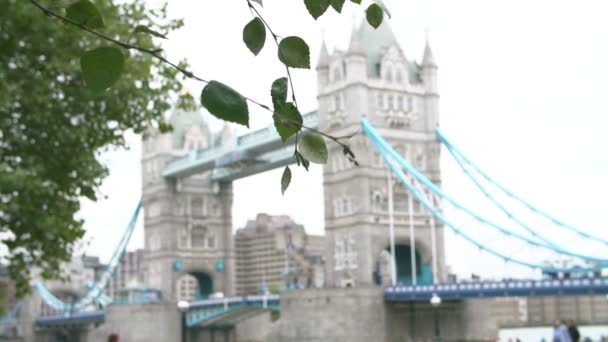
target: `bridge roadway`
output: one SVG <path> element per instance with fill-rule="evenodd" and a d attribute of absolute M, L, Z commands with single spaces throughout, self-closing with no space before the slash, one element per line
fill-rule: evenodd
<path fill-rule="evenodd" d="M 389 286 L 384 291 L 384 298 L 386 302 L 397 302 L 428 301 L 435 293 L 444 300 L 460 300 L 470 298 L 520 297 L 557 296 L 597 295 L 608 294 L 608 278 L 581 278 L 579 279 L 544 280 L 519 280 L 494 282 L 449 283 L 443 284 L 415 286 Z"/>
<path fill-rule="evenodd" d="M 437 294 L 444 301 L 480 298 L 515 297 L 564 296 L 579 296 L 608 294 L 608 278 L 583 278 L 579 279 L 545 280 L 520 280 L 493 282 L 448 283 L 435 285 L 405 286 L 400 285 L 385 287 L 384 292 L 384 301 L 388 303 L 429 301 L 433 294 Z M 193 327 L 208 320 L 213 319 L 232 311 L 248 306 L 278 310 L 280 309 L 280 295 L 254 295 L 211 299 L 191 302 L 186 318 L 187 327 Z M 103 323 L 106 314 L 102 311 L 63 314 L 41 317 L 36 320 L 36 326 L 68 326 L 90 322 Z"/>
<path fill-rule="evenodd" d="M 174 158 L 167 163 L 162 173 L 163 177 L 170 178 L 180 178 L 211 171 L 211 178 L 216 181 L 237 179 L 290 164 L 295 162 L 292 144 L 286 144 L 282 141 L 273 125 L 236 137 L 233 143 L 202 149 L 194 150 L 187 155 Z M 319 125 L 317 111 L 313 111 L 303 115 L 303 123 L 306 127 L 317 129 Z"/>

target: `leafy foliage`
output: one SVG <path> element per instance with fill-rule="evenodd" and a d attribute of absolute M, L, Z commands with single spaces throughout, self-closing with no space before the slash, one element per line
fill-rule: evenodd
<path fill-rule="evenodd" d="M 103 17 L 93 3 L 87 0 L 81 0 L 69 6 L 66 10 L 66 17 L 78 23 L 86 26 L 93 29 L 98 28 L 104 27 Z"/>
<path fill-rule="evenodd" d="M 302 38 L 295 36 L 291 36 L 280 40 L 278 54 L 279 60 L 288 67 L 310 69 L 310 50 L 307 44 Z"/>
<path fill-rule="evenodd" d="M 299 148 L 301 155 L 309 161 L 314 163 L 323 164 L 327 162 L 328 155 L 328 151 L 325 143 L 321 135 L 314 133 L 307 133 L 300 139 L 299 144 Z"/>
<path fill-rule="evenodd" d="M 304 0 L 306 8 L 314 19 L 318 19 L 328 8 L 330 4 L 330 0 Z"/>
<path fill-rule="evenodd" d="M 201 104 L 212 114 L 218 118 L 227 121 L 249 126 L 249 113 L 247 103 L 244 97 L 228 86 L 216 81 L 210 81 L 201 93 Z"/>
<path fill-rule="evenodd" d="M 249 22 L 244 28 L 243 33 L 243 40 L 246 45 L 251 52 L 256 56 L 261 51 L 265 43 L 266 36 L 266 32 L 265 27 L 263 23 L 260 19 L 256 17 Z"/>
<path fill-rule="evenodd" d="M 382 9 L 378 4 L 374 3 L 367 8 L 366 13 L 366 17 L 367 21 L 372 27 L 377 28 L 381 25 L 383 18 L 383 13 L 384 13 Z"/>
<path fill-rule="evenodd" d="M 286 103 L 275 109 L 273 116 L 275 127 L 279 135 L 284 142 L 291 137 L 301 130 L 303 123 L 303 119 L 301 115 L 296 106 L 292 103 Z"/>
<path fill-rule="evenodd" d="M 108 171 L 96 158 L 96 153 L 109 146 L 124 146 L 124 134 L 128 129 L 141 134 L 155 124 L 162 124 L 161 115 L 170 108 L 168 94 L 178 91 L 180 87 L 176 69 L 148 55 L 132 50 L 125 59 L 120 81 L 98 96 L 93 96 L 88 88 L 87 72 L 82 73 L 79 59 L 85 52 L 107 45 L 106 41 L 77 29 L 70 28 L 46 17 L 29 2 L 20 0 L 1 0 L 0 21 L 0 87 L 0 229 L 2 241 L 9 253 L 3 257 L 9 262 L 9 270 L 21 294 L 29 289 L 28 278 L 33 268 L 41 269 L 44 277 L 57 276 L 62 262 L 70 260 L 75 242 L 83 236 L 82 221 L 74 217 L 79 210 L 81 197 L 96 200 L 98 187 Z M 168 32 L 180 26 L 180 22 L 167 22 L 164 9 L 149 15 L 142 1 L 136 0 L 118 6 L 109 1 L 100 0 L 93 4 L 103 18 L 105 32 L 109 35 L 142 46 L 158 49 L 150 35 L 132 35 L 133 28 L 142 25 Z M 84 16 L 86 25 L 97 26 L 99 20 Z M 71 8 L 72 19 L 88 12 Z"/>
<path fill-rule="evenodd" d="M 288 89 L 288 82 L 287 78 L 283 77 L 282 78 L 276 79 L 273 83 L 271 87 L 271 96 L 273 104 L 275 110 L 280 107 L 286 102 Z"/>
<path fill-rule="evenodd" d="M 333 7 L 336 12 L 341 13 L 345 0 L 330 0 L 330 3 L 332 7 Z"/>
<path fill-rule="evenodd" d="M 281 180 L 281 191 L 283 195 L 287 189 L 291 181 L 292 174 L 290 168 L 287 166 L 286 166 L 282 175 Z"/>
<path fill-rule="evenodd" d="M 94 95 L 98 95 L 110 87 L 120 79 L 124 68 L 125 59 L 121 51 L 115 47 L 101 47 L 85 52 L 80 59 L 83 76 L 89 88 Z"/>

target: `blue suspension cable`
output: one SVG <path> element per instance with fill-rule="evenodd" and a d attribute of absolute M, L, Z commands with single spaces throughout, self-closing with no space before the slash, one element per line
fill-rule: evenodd
<path fill-rule="evenodd" d="M 44 302 L 52 308 L 58 311 L 77 311 L 83 309 L 97 300 L 104 294 L 104 290 L 108 284 L 119 265 L 120 260 L 124 254 L 125 250 L 134 230 L 139 214 L 143 205 L 140 201 L 129 222 L 128 226 L 112 256 L 111 257 L 107 268 L 98 280 L 88 289 L 86 293 L 73 304 L 67 304 L 62 301 L 51 293 L 41 282 L 36 283 L 34 287 Z"/>
<path fill-rule="evenodd" d="M 462 231 L 450 221 L 421 195 L 407 179 L 401 168 L 390 161 L 385 153 L 380 146 L 373 144 L 374 147 L 379 151 L 385 162 L 390 169 L 413 196 L 438 219 L 451 229 L 458 235 L 462 236 L 466 240 L 481 250 L 507 261 L 512 262 L 516 264 L 534 269 L 542 269 L 549 272 L 568 272 L 573 269 L 563 268 L 547 267 L 543 265 L 535 264 L 507 256 L 490 248 L 485 247 L 479 242 Z M 599 270 L 596 268 L 589 268 L 585 269 L 577 269 L 577 271 L 594 271 Z"/>
<path fill-rule="evenodd" d="M 533 212 L 551 221 L 555 224 L 574 232 L 585 238 L 597 241 L 608 245 L 608 240 L 583 231 L 558 219 L 550 214 L 534 206 L 522 198 L 516 195 L 495 180 L 464 155 L 443 133 L 440 128 L 436 128 L 436 136 L 442 144 L 459 155 L 462 159 L 465 162 L 484 178 L 498 188 L 508 196 L 519 202 Z"/>
<path fill-rule="evenodd" d="M 584 260 L 603 263 L 606 263 L 608 260 L 585 256 L 560 249 L 558 250 L 544 245 L 536 241 L 512 232 L 480 216 L 469 209 L 461 205 L 445 193 L 431 182 L 423 175 L 414 168 L 395 151 L 388 144 L 375 130 L 367 120 L 363 118 L 362 123 L 363 130 L 368 136 L 377 149 L 382 153 L 389 153 L 396 161 L 419 181 L 439 196 L 447 200 L 455 206 L 480 221 L 500 231 L 506 235 L 509 235 L 524 241 L 534 246 L 551 250 L 559 253 L 577 257 Z M 602 269 L 600 268 L 592 268 L 595 269 Z"/>
<path fill-rule="evenodd" d="M 404 168 L 418 179 L 423 184 L 435 193 L 449 202 L 456 207 L 479 221 L 492 227 L 502 232 L 503 234 L 511 236 L 526 242 L 534 246 L 551 250 L 563 254 L 576 257 L 584 260 L 608 264 L 608 260 L 580 254 L 568 251 L 558 247 L 549 246 L 527 237 L 511 231 L 481 216 L 470 209 L 464 206 L 450 196 L 445 193 L 417 170 L 393 149 L 387 143 L 373 128 L 365 118 L 363 121 L 363 128 L 373 142 L 377 143 L 386 151 L 391 154 L 394 159 Z"/>
<path fill-rule="evenodd" d="M 476 178 L 472 174 L 469 169 L 465 166 L 461 158 L 450 147 L 446 145 L 446 147 L 450 153 L 453 158 L 457 163 L 461 169 L 475 185 L 485 196 L 487 198 L 512 221 L 519 225 L 535 237 L 542 241 L 545 244 L 550 247 L 556 248 L 560 248 L 560 247 L 548 239 L 541 235 L 534 229 L 524 222 L 517 217 L 490 194 Z"/>

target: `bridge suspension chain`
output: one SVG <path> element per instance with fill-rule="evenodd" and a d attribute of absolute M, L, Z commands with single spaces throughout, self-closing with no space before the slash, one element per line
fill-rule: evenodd
<path fill-rule="evenodd" d="M 455 206 L 466 210 L 471 216 L 475 217 L 481 222 L 489 225 L 507 235 L 518 238 L 530 244 L 541 248 L 545 248 L 559 253 L 577 257 L 588 261 L 591 260 L 597 263 L 598 261 L 605 262 L 608 260 L 585 256 L 567 251 L 550 248 L 536 241 L 514 233 L 503 227 L 483 218 L 469 209 L 464 207 L 447 195 L 421 174 L 406 161 L 385 141 L 378 134 L 365 118 L 363 121 L 363 130 L 370 139 L 373 145 L 378 151 L 383 158 L 385 162 L 402 183 L 418 200 L 425 207 L 438 219 L 474 245 L 481 249 L 501 258 L 524 266 L 558 272 L 572 271 L 572 269 L 566 268 L 547 267 L 543 265 L 527 262 L 523 260 L 515 259 L 489 248 L 484 246 L 462 231 L 451 222 L 425 198 L 419 193 L 407 179 L 402 169 L 405 169 L 420 182 L 442 198 L 450 202 Z M 596 271 L 605 268 L 605 266 L 595 266 L 597 267 L 577 268 L 578 271 Z M 393 157 L 396 162 L 392 161 Z"/>

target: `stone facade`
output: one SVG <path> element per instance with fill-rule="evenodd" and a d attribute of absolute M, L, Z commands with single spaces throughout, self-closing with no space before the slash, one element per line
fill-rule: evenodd
<path fill-rule="evenodd" d="M 433 131 L 439 122 L 437 68 L 430 48 L 427 43 L 421 65 L 406 58 L 390 28 L 385 20 L 376 31 L 364 22 L 359 30 L 353 30 L 350 45 L 347 51 L 335 51 L 331 56 L 323 45 L 317 68 L 319 93 L 318 94 L 320 129 L 336 136 L 344 136 L 360 132 L 361 119 L 365 116 L 392 145 L 435 183 L 440 184 L 439 154 L 441 149 Z M 345 158 L 338 145 L 330 145 L 330 159 L 324 167 L 325 227 L 327 237 L 326 252 L 326 273 L 328 286 L 363 286 L 372 284 L 372 274 L 382 261 L 381 254 L 389 245 L 388 234 L 387 172 L 382 159 L 365 136 L 358 134 L 348 141 L 361 167 L 356 167 Z M 415 247 L 427 268 L 431 265 L 430 215 L 412 200 L 415 231 Z M 406 191 L 401 185 L 393 187 L 394 196 L 396 243 L 409 246 L 408 214 L 410 209 Z M 444 279 L 445 271 L 443 228 L 437 224 L 438 279 Z"/>
<path fill-rule="evenodd" d="M 174 157 L 188 154 L 222 141 L 226 143 L 229 138 L 229 132 L 225 130 L 218 141 L 217 137 L 212 136 L 199 111 L 176 109 L 172 115 L 170 121 L 174 128 L 172 133 L 149 132 L 143 143 L 142 170 L 142 189 L 145 212 L 144 225 L 145 244 L 146 284 L 152 288 L 160 289 L 165 300 L 178 300 L 180 286 L 190 280 L 191 275 L 203 277 L 211 282 L 206 291 L 221 292 L 228 296 L 234 294 L 234 258 L 232 238 L 232 184 L 212 182 L 206 173 L 174 181 L 163 178 L 162 170 L 166 162 Z"/>

